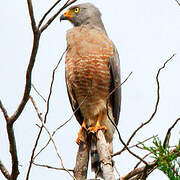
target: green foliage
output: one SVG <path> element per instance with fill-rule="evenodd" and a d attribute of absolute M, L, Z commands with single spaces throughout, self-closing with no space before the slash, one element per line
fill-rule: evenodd
<path fill-rule="evenodd" d="M 180 162 L 178 159 L 179 156 L 180 158 L 180 140 L 178 146 L 176 147 L 176 151 L 172 151 L 172 149 L 167 143 L 164 148 L 163 145 L 161 141 L 158 137 L 154 137 L 153 143 L 154 145 L 155 146 L 147 147 L 143 144 L 143 148 L 148 151 L 152 153 L 154 158 L 157 160 L 158 169 L 160 170 L 169 177 L 170 180 L 180 180 Z"/>

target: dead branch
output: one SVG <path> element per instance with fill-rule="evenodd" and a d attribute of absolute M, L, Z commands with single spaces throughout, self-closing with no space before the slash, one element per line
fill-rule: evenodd
<path fill-rule="evenodd" d="M 78 0 L 71 0 L 73 1 L 67 0 L 67 1 L 64 5 L 64 6 L 59 9 L 45 24 L 46 25 L 44 25 L 40 28 L 40 32 L 43 32 L 53 21 L 59 14 L 59 13 L 67 7 L 71 5 L 72 4 Z"/>
<path fill-rule="evenodd" d="M 56 6 L 60 1 L 61 3 L 61 0 L 57 0 L 59 1 L 56 1 L 53 5 L 43 16 L 39 22 L 38 26 L 38 30 L 47 16 Z"/>
<path fill-rule="evenodd" d="M 115 180 L 115 178 L 113 170 L 113 165 L 111 155 L 109 151 L 109 147 L 105 139 L 103 132 L 100 130 L 99 130 L 96 135 L 97 137 L 97 149 L 99 156 L 100 161 L 100 165 L 103 175 L 104 180 Z"/>
<path fill-rule="evenodd" d="M 47 168 L 49 169 L 60 170 L 66 170 L 63 168 L 59 168 L 47 165 L 43 164 L 38 164 L 34 162 L 32 163 L 36 166 Z M 66 169 L 69 171 L 74 172 L 74 170 L 72 169 Z"/>
<path fill-rule="evenodd" d="M 107 112 L 108 117 L 111 122 L 115 128 L 118 134 L 119 139 L 122 144 L 123 144 L 125 149 L 132 155 L 141 161 L 145 164 L 147 165 L 147 162 L 140 157 L 129 149 L 125 142 L 124 142 L 118 129 L 116 125 L 109 115 L 109 112 Z"/>
<path fill-rule="evenodd" d="M 48 112 L 49 114 L 49 107 L 50 99 L 52 94 L 52 90 L 54 82 L 55 74 L 58 67 L 63 58 L 64 54 L 66 53 L 67 49 L 66 49 L 61 56 L 56 66 L 53 70 L 51 83 L 50 86 L 49 93 L 48 97 L 47 102 L 46 112 L 44 118 L 44 123 L 46 123 Z"/>
<path fill-rule="evenodd" d="M 0 108 L 7 122 L 9 117 L 9 115 L 8 117 L 7 111 L 3 104 L 2 103 L 0 99 Z"/>
<path fill-rule="evenodd" d="M 142 179 L 142 178 L 144 174 L 149 175 L 153 170 L 157 168 L 157 162 L 159 161 L 155 160 L 153 162 L 149 162 L 148 165 L 143 166 L 139 168 L 136 168 L 131 171 L 127 174 L 120 179 L 122 180 L 137 180 Z M 170 155 L 173 153 L 175 153 L 177 157 L 180 157 L 179 147 L 177 147 L 173 149 L 170 153 Z"/>
<path fill-rule="evenodd" d="M 74 174 L 75 178 L 79 180 L 86 179 L 87 177 L 88 166 L 89 158 L 89 147 L 90 149 L 87 138 L 87 134 L 86 130 L 83 129 L 82 132 L 83 137 L 85 138 L 85 142 L 80 142 L 79 147 L 76 158 L 76 162 L 74 170 Z"/>
<path fill-rule="evenodd" d="M 46 100 L 37 89 L 33 83 L 31 84 L 36 93 L 42 98 L 45 103 L 46 103 Z"/>
<path fill-rule="evenodd" d="M 6 179 L 10 179 L 11 176 L 8 171 L 0 159 L 0 169 L 2 173 Z"/>
<path fill-rule="evenodd" d="M 175 127 L 178 122 L 179 120 L 180 122 L 180 118 L 178 118 L 168 130 L 163 143 L 163 145 L 164 149 L 167 145 L 170 138 L 171 132 L 174 127 Z"/>
<path fill-rule="evenodd" d="M 52 136 L 52 138 L 59 129 L 60 129 L 70 121 L 71 121 L 71 120 L 76 112 L 78 111 L 81 106 L 85 101 L 87 99 L 88 95 L 87 95 L 82 101 L 77 108 L 73 113 L 70 118 L 58 127 L 57 127 L 55 131 L 53 131 Z M 35 155 L 33 159 L 35 159 L 48 145 L 50 141 L 50 139 L 49 139 L 45 146 L 43 146 L 41 150 Z"/>
<path fill-rule="evenodd" d="M 142 145 L 141 144 L 146 142 L 154 138 L 155 137 L 157 137 L 157 135 L 155 136 L 153 136 L 146 139 L 140 142 L 138 142 L 138 143 L 131 146 L 128 146 L 129 149 L 136 147 L 138 147 L 138 145 Z M 123 148 L 121 148 L 123 149 L 113 154 L 112 153 L 112 157 L 117 156 L 115 155 L 119 155 L 127 149 Z"/>
<path fill-rule="evenodd" d="M 73 179 L 77 179 L 72 175 L 71 174 L 64 166 L 63 160 L 62 159 L 58 151 L 58 149 L 53 138 L 51 134 L 45 125 L 42 116 L 41 118 L 41 114 L 40 114 L 35 102 L 33 98 L 30 96 L 31 101 L 36 112 L 38 116 L 38 117 L 40 120 L 42 124 L 41 128 L 42 127 L 45 129 L 51 140 L 55 149 L 55 151 L 60 161 L 62 167 Z"/>
<path fill-rule="evenodd" d="M 175 0 L 178 5 L 180 6 L 180 2 L 177 0 Z"/>
<path fill-rule="evenodd" d="M 147 167 L 147 166 L 141 166 L 143 167 L 134 169 L 126 175 L 121 178 L 121 180 L 139 180 L 140 177 Z M 150 171 L 150 169 L 152 169 L 157 166 L 157 161 L 156 160 L 150 163 L 148 163 L 148 170 Z"/>
<path fill-rule="evenodd" d="M 19 173 L 18 166 L 18 160 L 17 153 L 16 144 L 13 127 L 14 122 L 18 119 L 24 109 L 24 108 L 27 103 L 28 102 L 31 89 L 31 83 L 32 71 L 34 66 L 37 53 L 39 45 L 39 42 L 41 34 L 57 16 L 59 14 L 54 15 L 45 25 L 41 30 L 37 28 L 33 10 L 33 8 L 31 0 L 27 0 L 29 15 L 30 17 L 33 34 L 33 45 L 31 54 L 28 66 L 26 72 L 26 79 L 24 93 L 22 99 L 19 104 L 15 112 L 9 117 L 5 107 L 3 105 L 1 101 L 0 102 L 0 109 L 1 109 L 6 120 L 8 138 L 9 140 L 11 159 L 12 163 L 11 180 L 16 180 Z M 57 12 L 59 13 L 65 8 L 71 4 L 76 1 L 70 1 L 72 2 L 67 1 L 63 7 Z M 34 152 L 38 143 L 38 142 L 41 132 L 40 132 L 36 141 L 33 151 L 34 154 Z M 28 179 L 30 170 L 30 168 L 29 167 L 26 179 Z M 3 170 L 3 166 L 1 166 L 1 170 Z"/>
<path fill-rule="evenodd" d="M 28 67 L 26 73 L 26 81 L 24 93 L 23 97 L 17 109 L 13 115 L 8 119 L 9 123 L 13 124 L 18 118 L 21 114 L 29 98 L 29 96 L 31 88 L 31 82 L 32 70 L 34 66 L 36 56 L 39 45 L 40 34 L 38 30 L 37 29 L 34 16 L 32 4 L 31 0 L 27 0 L 28 5 L 29 13 L 31 19 L 31 23 L 34 37 L 33 42 L 33 46 L 32 50 Z"/>
<path fill-rule="evenodd" d="M 55 73 L 64 55 L 66 51 L 66 49 L 61 56 L 56 66 L 53 71 L 51 83 L 49 92 L 48 99 L 46 105 L 47 109 L 46 110 L 45 116 L 43 121 L 41 118 L 42 118 L 40 115 L 40 113 L 38 113 L 39 115 L 38 114 L 39 119 L 45 123 L 46 123 L 47 117 L 49 110 L 49 105 L 52 92 L 52 88 L 54 83 L 54 79 Z M 37 137 L 33 148 L 30 161 L 27 174 L 26 179 L 27 180 L 29 177 L 30 172 L 32 165 L 32 164 L 34 157 L 35 151 L 39 141 L 43 128 L 43 126 L 41 126 Z M 33 104 L 35 108 L 36 107 L 35 104 L 35 102 L 33 103 L 33 100 L 31 96 L 31 100 Z M 37 109 L 36 110 L 37 112 Z"/>
<path fill-rule="evenodd" d="M 155 107 L 153 112 L 150 118 L 145 122 L 140 125 L 132 134 L 127 142 L 127 145 L 129 145 L 131 141 L 138 131 L 144 127 L 146 125 L 151 122 L 152 118 L 153 119 L 157 112 L 160 98 L 160 89 L 159 76 L 161 72 L 166 66 L 167 63 L 171 60 L 172 60 L 175 55 L 174 53 L 168 60 L 167 59 L 161 68 L 159 68 L 159 69 L 156 76 L 157 90 L 157 97 Z"/>

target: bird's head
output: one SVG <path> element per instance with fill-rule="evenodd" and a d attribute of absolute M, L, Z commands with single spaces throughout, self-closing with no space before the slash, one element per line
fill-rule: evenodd
<path fill-rule="evenodd" d="M 89 3 L 83 3 L 81 4 L 75 5 L 70 7 L 65 13 L 61 15 L 60 20 L 69 20 L 74 26 L 87 25 L 85 24 L 98 23 L 96 22 L 101 21 L 101 14 L 99 10 L 93 4 Z"/>

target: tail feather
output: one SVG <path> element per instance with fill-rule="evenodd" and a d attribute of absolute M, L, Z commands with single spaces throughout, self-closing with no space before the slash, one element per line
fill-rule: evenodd
<path fill-rule="evenodd" d="M 97 149 L 97 139 L 95 135 L 93 134 L 92 133 L 91 140 L 91 167 L 92 171 L 94 171 L 96 175 L 96 177 L 102 177 L 102 171 L 100 166 L 100 162 L 99 155 Z"/>

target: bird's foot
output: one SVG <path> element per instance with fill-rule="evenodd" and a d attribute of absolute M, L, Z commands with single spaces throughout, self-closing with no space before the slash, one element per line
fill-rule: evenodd
<path fill-rule="evenodd" d="M 82 142 L 85 143 L 86 141 L 86 139 L 83 134 L 84 134 L 83 131 L 83 130 L 87 131 L 86 127 L 85 120 L 84 120 L 78 134 L 78 138 L 76 139 L 76 143 L 79 144 Z"/>
<path fill-rule="evenodd" d="M 107 129 L 107 127 L 106 126 L 102 126 L 98 125 L 97 127 L 97 125 L 93 127 L 89 127 L 88 130 L 89 134 L 91 132 L 97 133 L 99 131 L 97 130 L 102 130 L 106 131 Z"/>

